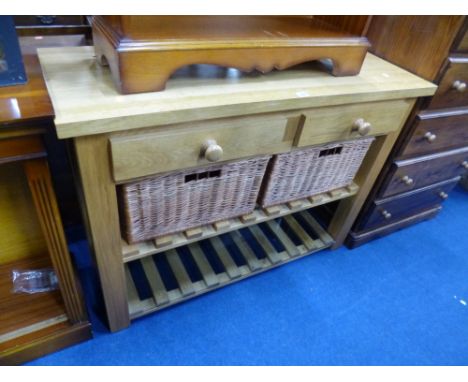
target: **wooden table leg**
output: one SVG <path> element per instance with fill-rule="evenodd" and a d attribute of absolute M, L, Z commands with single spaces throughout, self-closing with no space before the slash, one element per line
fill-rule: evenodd
<path fill-rule="evenodd" d="M 55 195 L 47 162 L 45 158 L 28 160 L 23 163 L 29 186 L 40 224 L 51 259 L 54 269 L 57 275 L 68 318 L 73 323 L 83 322 L 87 320 L 86 310 L 81 298 L 81 291 L 75 278 L 75 273 L 72 264 Z"/>
<path fill-rule="evenodd" d="M 328 228 L 328 233 L 334 238 L 335 242 L 331 249 L 336 249 L 342 245 L 375 182 L 398 136 L 398 130 L 385 136 L 378 137 L 371 147 L 354 181 L 360 186 L 359 190 L 355 195 L 342 200 L 339 205 Z"/>
<path fill-rule="evenodd" d="M 81 183 L 87 213 L 88 229 L 93 248 L 101 283 L 108 319 L 110 331 L 117 331 L 128 327 L 130 323 L 128 307 L 126 284 L 121 246 L 121 240 L 116 191 L 116 187 L 112 178 L 108 147 L 108 138 L 103 135 L 75 138 L 75 150 L 80 173 Z"/>

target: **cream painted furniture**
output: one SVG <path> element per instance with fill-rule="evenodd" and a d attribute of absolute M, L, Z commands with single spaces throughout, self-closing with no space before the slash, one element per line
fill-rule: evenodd
<path fill-rule="evenodd" d="M 326 247 L 336 248 L 342 244 L 417 97 L 432 95 L 436 89 L 434 85 L 370 54 L 366 58 L 360 74 L 352 77 L 333 77 L 318 67 L 312 71 L 310 65 L 265 75 L 240 73 L 234 70 L 200 66 L 190 67 L 178 72 L 169 80 L 165 91 L 121 96 L 115 89 L 109 69 L 96 64 L 93 47 L 45 49 L 38 52 L 56 115 L 55 122 L 59 138 L 73 140 L 81 181 L 90 234 L 98 266 L 111 331 L 126 328 L 132 319 L 219 287 Z M 159 173 L 263 154 L 286 152 L 300 147 L 359 137 L 366 135 L 376 136 L 352 186 L 264 210 L 258 208 L 250 215 L 129 246 L 121 237 L 116 187 L 124 182 Z M 334 200 L 341 201 L 326 232 L 314 219 L 307 209 Z M 189 275 L 180 251 L 189 251 L 203 278 L 195 281 Z M 157 265 L 159 261 L 166 261 L 173 273 L 178 286 L 172 289 L 167 287 Z M 246 227 L 267 255 L 259 259 L 238 230 Z M 235 264 L 228 252 L 227 239 L 234 243 L 245 260 L 245 265 Z M 214 270 L 204 247 L 207 241 L 224 267 L 222 272 Z M 300 240 L 300 244 L 294 243 L 285 235 L 277 219 L 284 215 L 284 220 Z M 137 267 L 145 273 L 148 291 L 146 295 L 136 283 Z M 282 243 L 284 250 L 277 250 L 266 237 L 267 229 Z M 316 236 L 307 233 L 301 222 L 313 228 Z"/>

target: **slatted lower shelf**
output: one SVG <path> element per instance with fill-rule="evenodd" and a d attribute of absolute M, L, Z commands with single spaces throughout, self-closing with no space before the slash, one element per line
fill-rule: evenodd
<path fill-rule="evenodd" d="M 232 283 L 333 245 L 333 240 L 314 218 L 310 209 L 206 239 L 137 260 L 125 264 L 130 318 L 134 319 Z"/>

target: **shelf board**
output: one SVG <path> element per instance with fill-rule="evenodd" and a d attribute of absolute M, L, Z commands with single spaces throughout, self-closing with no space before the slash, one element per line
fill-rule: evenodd
<path fill-rule="evenodd" d="M 177 250 L 171 249 L 159 254 L 130 262 L 125 265 L 130 318 L 134 319 L 184 301 L 283 264 L 331 246 L 335 242 L 314 218 L 310 210 L 295 213 L 249 226 L 198 242 L 189 244 Z"/>
<path fill-rule="evenodd" d="M 0 267 L 0 343 L 19 337 L 55 324 L 67 320 L 65 309 L 59 290 L 55 291 L 35 294 L 13 293 L 12 288 L 11 272 L 15 269 L 21 270 L 46 268 L 51 267 L 49 258 L 44 257 L 28 259 L 6 264 Z"/>
<path fill-rule="evenodd" d="M 359 188 L 354 182 L 351 185 L 307 198 L 294 201 L 263 209 L 258 207 L 250 214 L 211 224 L 202 226 L 196 229 L 196 235 L 193 229 L 165 236 L 135 244 L 129 244 L 122 239 L 122 251 L 123 261 L 127 262 L 159 253 L 205 239 L 270 220 L 296 212 L 301 211 L 327 203 L 349 197 L 355 194 Z"/>

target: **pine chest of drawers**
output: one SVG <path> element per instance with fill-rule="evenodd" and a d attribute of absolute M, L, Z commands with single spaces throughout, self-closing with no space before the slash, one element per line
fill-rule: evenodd
<path fill-rule="evenodd" d="M 127 327 L 131 320 L 326 247 L 341 245 L 395 141 L 404 122 L 418 97 L 432 95 L 436 89 L 434 85 L 372 55 L 367 55 L 359 76 L 343 78 L 332 77 L 324 71 L 298 68 L 264 75 L 245 75 L 233 70 L 208 67 L 197 67 L 173 76 L 164 92 L 121 96 L 114 90 L 109 69 L 96 65 L 92 47 L 39 51 L 40 59 L 56 113 L 55 124 L 59 138 L 72 140 L 80 175 L 89 230 L 99 272 L 111 331 Z M 129 246 L 122 238 L 116 190 L 120 184 L 175 170 L 198 168 L 214 161 L 223 162 L 256 156 L 283 153 L 309 146 L 360 137 L 366 135 L 375 137 L 352 185 L 309 198 L 264 209 L 257 207 L 252 214 Z M 310 207 L 340 199 L 339 207 L 326 230 L 309 214 Z M 160 261 L 172 270 L 176 287 L 168 289 L 161 272 Z M 195 281 L 186 267 L 187 256 L 191 258 L 203 277 Z M 245 260 L 243 266 L 232 261 L 229 242 Z M 283 248 L 274 247 L 267 235 L 274 235 Z M 216 141 L 215 150 L 208 152 L 203 144 Z M 209 256 L 215 256 L 222 269 L 213 266 Z M 143 275 L 145 287 L 143 291 L 137 274 Z M 285 225 L 294 232 L 294 241 L 287 233 Z M 247 235 L 257 242 L 256 248 L 247 240 Z"/>

